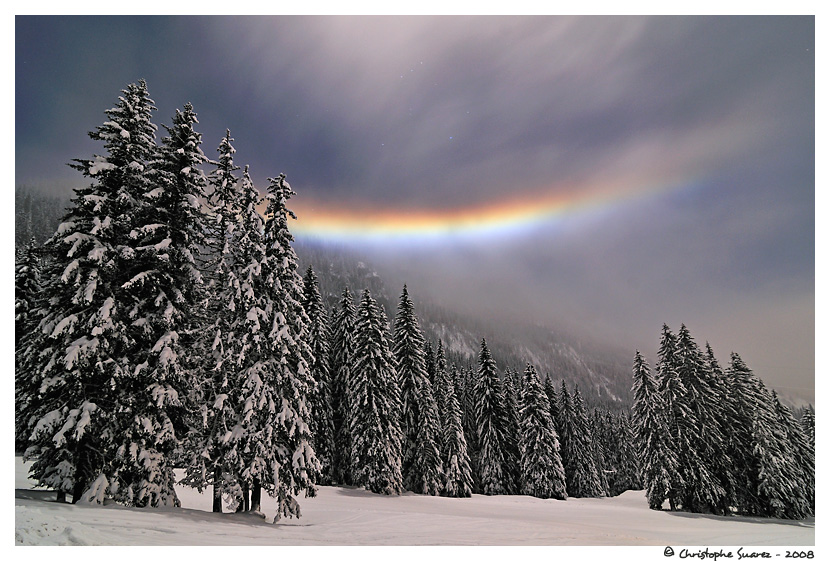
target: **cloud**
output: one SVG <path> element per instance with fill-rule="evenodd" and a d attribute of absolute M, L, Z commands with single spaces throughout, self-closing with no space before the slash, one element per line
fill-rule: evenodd
<path fill-rule="evenodd" d="M 760 348 L 753 340 L 769 342 L 774 334 L 805 373 L 812 368 L 809 303 L 814 298 L 815 92 L 814 18 L 800 17 L 257 17 L 16 19 L 17 181 L 38 170 L 65 170 L 65 162 L 97 149 L 85 139 L 126 83 L 144 76 L 159 107 L 158 123 L 167 122 L 173 108 L 194 101 L 208 156 L 228 127 L 236 139 L 237 164 L 249 163 L 256 183 L 264 188 L 265 178 L 285 171 L 301 199 L 322 206 L 376 206 L 398 211 L 481 205 L 516 198 L 528 200 L 555 192 L 618 190 L 615 202 L 538 227 L 519 237 L 429 248 L 375 248 L 376 254 L 454 306 L 500 308 L 538 320 L 577 324 L 597 334 L 627 340 L 652 340 L 663 322 L 687 322 L 696 337 L 713 339 L 716 352 Z"/>

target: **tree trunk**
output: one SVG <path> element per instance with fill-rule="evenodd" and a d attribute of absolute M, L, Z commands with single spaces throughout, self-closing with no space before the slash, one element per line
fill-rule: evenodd
<path fill-rule="evenodd" d="M 65 503 L 66 501 L 66 492 L 62 490 L 57 490 L 57 495 L 56 502 L 61 503 Z"/>
<path fill-rule="evenodd" d="M 85 486 L 85 479 L 77 479 L 73 487 L 73 491 L 72 504 L 76 504 L 80 499 L 84 492 Z"/>
<path fill-rule="evenodd" d="M 257 512 L 260 511 L 261 505 L 261 486 L 259 480 L 254 480 L 253 484 L 253 488 L 251 494 L 251 511 Z"/>
<path fill-rule="evenodd" d="M 221 473 L 218 469 L 214 471 L 213 501 L 213 512 L 218 513 L 222 513 L 222 500 L 220 487 L 218 483 L 221 477 Z"/>
<path fill-rule="evenodd" d="M 248 485 L 243 483 L 242 488 L 242 499 L 237 507 L 236 512 L 244 512 L 249 510 L 249 500 Z"/>

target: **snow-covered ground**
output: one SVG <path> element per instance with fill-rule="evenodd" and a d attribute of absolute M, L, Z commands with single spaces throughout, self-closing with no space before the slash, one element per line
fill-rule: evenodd
<path fill-rule="evenodd" d="M 465 500 L 407 494 L 399 497 L 378 496 L 360 489 L 321 486 L 317 498 L 301 500 L 303 517 L 272 524 L 276 507 L 269 497 L 263 495 L 266 520 L 251 514 L 212 514 L 211 497 L 188 488 L 180 488 L 181 509 L 134 509 L 113 505 L 99 507 L 54 503 L 55 492 L 33 489 L 22 460 L 15 457 L 15 544 L 20 545 L 381 545 L 571 545 L 660 546 L 659 557 L 663 547 L 691 545 L 706 546 L 809 546 L 815 544 L 814 519 L 799 522 L 736 517 L 730 518 L 648 510 L 643 492 L 628 492 L 615 498 L 595 499 L 542 500 L 525 496 L 474 496 Z"/>

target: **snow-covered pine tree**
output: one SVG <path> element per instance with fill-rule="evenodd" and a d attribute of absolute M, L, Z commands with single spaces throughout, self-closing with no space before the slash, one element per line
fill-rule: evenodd
<path fill-rule="evenodd" d="M 784 410 L 776 411 L 776 399 L 736 353 L 732 353 L 730 366 L 726 373 L 731 382 L 730 390 L 735 395 L 739 413 L 745 424 L 747 435 L 741 442 L 746 448 L 736 451 L 735 457 L 743 461 L 736 463 L 741 469 L 738 481 L 748 487 L 739 496 L 739 507 L 746 514 L 784 518 L 803 518 L 811 514 L 809 491 L 809 485 L 805 484 L 799 456 L 787 430 L 787 423 L 780 421 L 779 415 L 785 415 Z"/>
<path fill-rule="evenodd" d="M 425 358 L 425 341 L 414 312 L 414 306 L 404 285 L 399 303 L 394 326 L 394 349 L 403 410 L 401 429 L 404 433 L 402 470 L 405 488 L 420 494 L 437 495 L 442 487 L 442 466 L 438 443 L 440 436 L 440 424 L 432 386 L 427 373 Z"/>
<path fill-rule="evenodd" d="M 131 375 L 122 378 L 118 389 L 114 445 L 119 484 L 114 492 L 116 500 L 137 506 L 178 504 L 174 488 L 173 466 L 187 428 L 187 407 L 203 381 L 197 358 L 192 352 L 202 325 L 204 296 L 197 255 L 204 243 L 205 221 L 200 202 L 205 196 L 206 179 L 201 167 L 207 160 L 201 149 L 201 135 L 194 128 L 198 121 L 191 105 L 186 103 L 183 111 L 176 112 L 155 160 L 151 162 L 147 174 L 153 183 L 142 194 L 144 201 L 136 210 L 129 237 L 132 241 L 128 267 L 131 277 L 121 286 L 129 295 L 131 306 L 128 312 L 134 344 L 128 355 Z"/>
<path fill-rule="evenodd" d="M 243 410 L 246 416 L 254 416 L 247 449 L 253 451 L 242 474 L 252 482 L 251 508 L 255 510 L 259 507 L 258 487 L 264 488 L 278 500 L 275 522 L 284 516 L 300 516 L 300 508 L 295 498 L 302 491 L 307 497 L 317 494 L 314 482 L 319 476 L 320 465 L 313 448 L 313 436 L 309 427 L 311 413 L 310 404 L 315 388 L 310 366 L 313 361 L 309 330 L 309 320 L 302 306 L 303 282 L 298 270 L 297 256 L 292 246 L 293 236 L 288 229 L 288 219 L 296 216 L 287 207 L 287 200 L 294 194 L 283 173 L 276 178 L 269 178 L 264 236 L 265 254 L 261 267 L 261 274 L 266 290 L 258 306 L 248 312 L 259 323 L 269 345 L 261 367 L 249 370 L 244 387 L 248 397 Z"/>
<path fill-rule="evenodd" d="M 479 361 L 478 379 L 473 390 L 473 402 L 476 408 L 477 440 L 478 444 L 477 473 L 481 492 L 486 495 L 510 494 L 509 475 L 506 470 L 507 424 L 507 414 L 503 389 L 496 371 L 496 366 L 484 339 L 482 339 Z"/>
<path fill-rule="evenodd" d="M 636 443 L 630 415 L 624 413 L 611 417 L 609 424 L 610 428 L 608 439 L 616 443 L 614 458 L 614 470 L 613 485 L 611 490 L 613 497 L 629 490 L 638 490 L 643 488 L 640 476 L 640 467 L 636 447 Z"/>
<path fill-rule="evenodd" d="M 710 465 L 710 458 L 721 458 L 720 462 L 725 468 L 725 473 L 729 472 L 729 459 L 720 425 L 719 403 L 722 397 L 715 386 L 713 374 L 708 370 L 702 353 L 685 325 L 681 324 L 677 337 L 673 361 L 678 376 L 685 390 L 683 398 L 690 415 L 678 424 L 684 429 L 680 443 L 681 470 L 685 483 L 682 499 L 684 509 L 694 512 L 724 512 L 727 506 L 725 502 L 726 492 L 714 465 Z"/>
<path fill-rule="evenodd" d="M 343 290 L 338 306 L 333 310 L 332 319 L 330 354 L 330 369 L 332 384 L 332 412 L 334 431 L 334 448 L 332 456 L 332 479 L 334 483 L 351 485 L 353 481 L 351 470 L 351 453 L 352 441 L 350 429 L 351 399 L 349 394 L 350 381 L 355 349 L 355 327 L 356 311 L 350 291 L 346 286 Z"/>
<path fill-rule="evenodd" d="M 784 410 L 776 411 L 776 399 L 746 365 L 737 353 L 732 353 L 730 366 L 726 373 L 730 383 L 729 391 L 735 396 L 736 418 L 742 422 L 742 438 L 735 442 L 742 448 L 735 451 L 736 465 L 739 469 L 735 478 L 739 482 L 738 509 L 746 514 L 785 518 L 803 518 L 811 513 L 809 490 L 803 479 L 803 464 L 799 462 L 797 448 L 790 439 L 787 424 L 780 421 L 779 415 L 786 416 Z"/>
<path fill-rule="evenodd" d="M 446 400 L 446 391 L 448 387 L 453 390 L 453 394 L 455 394 L 454 380 L 450 377 L 451 373 L 447 371 L 447 362 L 443 347 L 443 342 L 439 338 L 434 355 L 434 369 L 432 381 L 432 385 L 439 419 L 439 449 L 442 448 L 441 440 L 443 432 L 443 425 L 445 421 L 444 413 L 447 409 Z M 431 346 L 428 342 L 427 349 Z"/>
<path fill-rule="evenodd" d="M 352 369 L 349 373 L 349 392 L 352 474 L 354 484 L 363 486 L 371 492 L 389 495 L 402 493 L 401 454 L 403 435 L 400 427 L 401 403 L 394 358 L 389 348 L 386 315 L 368 291 L 364 290 L 357 312 L 355 324 L 355 343 Z"/>
<path fill-rule="evenodd" d="M 714 355 L 711 345 L 707 341 L 703 358 L 703 369 L 701 370 L 710 400 L 707 407 L 718 435 L 712 442 L 718 449 L 714 452 L 724 459 L 712 465 L 712 470 L 723 489 L 720 500 L 716 505 L 716 511 L 722 514 L 730 513 L 737 502 L 737 483 L 735 478 L 736 468 L 733 462 L 733 443 L 736 439 L 736 428 L 733 424 L 732 418 L 734 405 L 734 398 L 728 390 L 728 383 L 724 372 Z"/>
<path fill-rule="evenodd" d="M 209 485 L 213 485 L 213 512 L 222 512 L 222 496 L 229 496 L 232 507 L 241 502 L 240 474 L 243 469 L 235 435 L 240 433 L 241 406 L 239 370 L 243 370 L 247 348 L 244 343 L 249 338 L 250 325 L 245 315 L 256 300 L 257 278 L 256 272 L 264 254 L 262 235 L 264 221 L 255 208 L 260 201 L 247 173 L 241 188 L 234 172 L 240 169 L 233 161 L 234 150 L 230 131 L 226 130 L 218 148 L 219 160 L 210 163 L 216 167 L 209 175 L 208 219 L 205 229 L 205 263 L 201 266 L 209 297 L 206 302 L 210 324 L 206 324 L 198 343 L 205 379 L 190 392 L 190 431 L 186 440 L 184 454 L 188 461 L 184 483 L 201 490 Z"/>
<path fill-rule="evenodd" d="M 19 375 L 30 376 L 33 388 L 41 388 L 31 399 L 25 424 L 31 446 L 24 457 L 34 460 L 30 474 L 39 484 L 57 489 L 60 498 L 71 491 L 74 502 L 82 499 L 100 504 L 109 495 L 129 504 L 176 504 L 171 472 L 159 466 L 156 446 L 150 454 L 141 454 L 141 461 L 154 472 L 152 481 L 125 477 L 118 464 L 139 459 L 140 442 L 123 442 L 122 438 L 136 429 L 169 452 L 175 444 L 172 420 L 166 415 L 169 402 L 146 372 L 136 368 L 134 357 L 152 352 L 158 339 L 152 339 L 153 328 L 146 317 L 141 286 L 162 281 L 160 271 L 150 283 L 151 270 L 141 269 L 149 254 L 166 252 L 164 245 L 145 248 L 139 237 L 150 205 L 145 195 L 152 191 L 147 170 L 157 151 L 151 113 L 155 109 L 144 81 L 126 86 L 115 107 L 106 111 L 107 121 L 89 135 L 104 144 L 105 154 L 70 164 L 92 182 L 86 187 L 77 190 L 62 224 L 43 249 L 50 263 L 43 273 L 43 304 L 40 324 L 23 339 Z M 154 398 L 156 414 L 144 415 L 145 398 Z M 167 225 L 157 218 L 153 223 L 163 230 Z M 168 319 L 174 321 L 174 306 Z M 173 359 L 166 351 L 164 359 Z"/>
<path fill-rule="evenodd" d="M 517 370 L 507 367 L 502 385 L 505 398 L 505 418 L 504 423 L 505 429 L 505 471 L 507 478 L 508 494 L 518 494 L 521 486 L 521 471 L 519 442 L 520 428 L 519 401 L 521 382 L 521 378 Z"/>
<path fill-rule="evenodd" d="M 559 416 L 555 420 L 560 443 L 560 454 L 566 476 L 566 489 L 569 496 L 576 496 L 569 483 L 572 477 L 573 469 L 572 459 L 573 455 L 572 449 L 575 445 L 573 403 L 570 393 L 564 380 L 563 379 L 558 395 L 558 404 L 556 410 Z"/>
<path fill-rule="evenodd" d="M 778 422 L 773 397 L 758 377 L 754 378 L 756 402 L 756 412 L 752 429 L 753 441 L 753 453 L 756 463 L 757 498 L 762 516 L 781 518 L 802 518 L 808 515 L 810 505 L 804 498 L 797 467 L 793 465 L 794 453 L 786 439 L 786 432 Z"/>
<path fill-rule="evenodd" d="M 571 442 L 576 445 L 571 449 L 571 460 L 573 469 L 571 483 L 574 490 L 569 494 L 579 497 L 601 497 L 605 494 L 596 463 L 593 438 L 585 404 L 577 385 L 574 389 L 572 410 L 573 418 L 573 429 Z"/>
<path fill-rule="evenodd" d="M 730 418 L 732 429 L 730 444 L 733 469 L 733 477 L 736 483 L 735 507 L 739 513 L 754 515 L 760 514 L 760 507 L 757 495 L 757 461 L 754 456 L 753 431 L 757 406 L 756 386 L 753 373 L 736 353 L 732 353 L 729 366 L 725 372 L 730 403 Z"/>
<path fill-rule="evenodd" d="M 789 408 L 781 403 L 776 392 L 772 391 L 772 399 L 776 414 L 777 422 L 783 441 L 782 446 L 787 445 L 788 453 L 782 460 L 785 481 L 791 482 L 793 491 L 787 503 L 785 518 L 802 519 L 812 515 L 815 509 L 815 459 L 813 451 L 807 440 L 802 427 L 795 418 Z"/>
<path fill-rule="evenodd" d="M 461 413 L 453 381 L 456 376 L 456 369 L 454 365 L 452 374 L 447 373 L 442 342 L 439 340 L 436 356 L 436 392 L 438 396 L 439 414 L 443 422 L 440 442 L 441 453 L 444 469 L 443 487 L 440 494 L 450 497 L 470 497 L 472 492 L 472 471 L 462 424 Z"/>
<path fill-rule="evenodd" d="M 604 419 L 599 410 L 594 408 L 593 413 L 588 416 L 588 431 L 591 437 L 592 453 L 597 474 L 600 488 L 602 492 L 601 496 L 610 496 L 610 489 L 608 479 L 608 474 L 613 473 L 609 465 L 608 454 L 609 450 L 604 446 L 603 437 L 606 430 Z"/>
<path fill-rule="evenodd" d="M 473 492 L 479 492 L 480 486 L 478 471 L 478 454 L 479 450 L 475 401 L 476 372 L 471 365 L 458 369 L 458 379 L 460 383 L 455 386 L 464 390 L 456 391 L 462 416 L 462 423 L 472 470 L 473 486 Z"/>
<path fill-rule="evenodd" d="M 561 461 L 558 438 L 550 412 L 550 406 L 533 366 L 528 364 L 523 378 L 519 412 L 520 418 L 519 436 L 521 493 L 541 498 L 550 498 L 563 499 L 567 497 L 564 468 Z"/>
<path fill-rule="evenodd" d="M 664 323 L 659 346 L 656 381 L 668 433 L 667 444 L 672 447 L 678 462 L 678 475 L 672 479 L 668 497 L 671 509 L 675 510 L 682 502 L 686 495 L 686 489 L 692 489 L 694 484 L 686 479 L 691 470 L 686 466 L 697 465 L 696 452 L 692 444 L 693 434 L 697 429 L 694 416 L 689 406 L 686 396 L 687 391 L 679 375 L 676 356 L 677 348 L 677 338 Z"/>
<path fill-rule="evenodd" d="M 334 446 L 334 432 L 329 364 L 329 333 L 327 313 L 324 308 L 317 277 L 310 265 L 304 277 L 304 292 L 303 305 L 310 322 L 310 332 L 312 351 L 312 374 L 316 384 L 311 410 L 312 416 L 311 428 L 314 435 L 315 451 L 321 464 L 321 476 L 320 483 L 327 484 L 332 482 L 332 458 Z"/>

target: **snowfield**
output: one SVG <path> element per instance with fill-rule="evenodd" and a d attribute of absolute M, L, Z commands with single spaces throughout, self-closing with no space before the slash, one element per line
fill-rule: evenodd
<path fill-rule="evenodd" d="M 379 545 L 411 546 L 415 545 L 662 546 L 645 557 L 655 559 L 663 556 L 662 547 L 694 546 L 810 546 L 815 544 L 815 520 L 787 521 L 740 517 L 730 518 L 649 510 L 643 492 L 629 491 L 615 498 L 595 499 L 542 500 L 526 496 L 475 496 L 465 499 L 420 496 L 411 493 L 396 497 L 380 496 L 355 488 L 320 487 L 318 496 L 312 499 L 300 498 L 303 517 L 273 523 L 275 503 L 263 493 L 263 506 L 267 520 L 253 514 L 212 514 L 210 496 L 185 487 L 178 488 L 182 509 L 137 509 L 111 505 L 100 507 L 54 503 L 55 492 L 34 489 L 22 459 L 15 457 L 15 545 L 218 545 L 222 546 Z"/>

